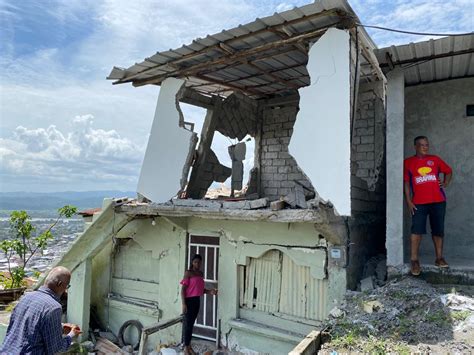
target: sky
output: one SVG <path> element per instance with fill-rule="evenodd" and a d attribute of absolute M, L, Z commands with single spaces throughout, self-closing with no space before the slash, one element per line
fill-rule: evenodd
<path fill-rule="evenodd" d="M 257 17 L 263 17 L 309 3 L 310 1 L 184 0 L 0 0 L 0 192 L 15 191 L 32 191 L 36 192 L 110 190 L 135 191 L 154 113 L 159 87 L 151 86 L 136 88 L 129 84 L 113 86 L 106 78 L 113 66 L 128 67 L 159 51 L 180 47 L 196 38 L 253 21 Z M 421 32 L 454 33 L 474 31 L 474 0 L 348 0 L 362 23 Z M 379 47 L 426 40 L 430 36 L 415 36 L 368 29 L 368 33 Z M 204 116 L 203 110 L 184 105 L 183 109 L 186 119 L 200 123 Z M 217 140 L 218 157 L 225 163 L 230 163 L 224 151 L 229 143 L 222 137 Z M 248 153 L 247 164 L 251 164 L 251 152 Z"/>

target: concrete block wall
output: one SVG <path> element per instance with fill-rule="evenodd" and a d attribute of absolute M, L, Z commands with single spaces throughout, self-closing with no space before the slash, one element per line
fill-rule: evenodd
<path fill-rule="evenodd" d="M 347 284 L 348 289 L 356 289 L 360 280 L 366 262 L 369 258 L 385 251 L 385 123 L 385 116 L 383 83 L 359 85 L 358 100 L 353 130 L 351 156 L 351 201 L 352 217 L 348 219 L 349 238 L 348 251 Z"/>
<path fill-rule="evenodd" d="M 315 191 L 310 182 L 302 171 L 298 166 L 295 160 L 288 152 L 288 145 L 292 134 L 298 108 L 295 106 L 288 106 L 284 107 L 268 107 L 263 110 L 261 138 L 261 155 L 260 159 L 261 175 L 260 181 L 262 194 L 271 200 L 275 200 L 290 193 L 292 188 L 295 186 L 295 181 L 312 191 Z"/>
<path fill-rule="evenodd" d="M 358 102 L 353 129 L 351 160 L 351 191 L 352 209 L 354 213 L 373 213 L 382 214 L 385 208 L 385 111 L 383 99 L 383 83 L 375 84 L 361 85 L 359 89 Z"/>

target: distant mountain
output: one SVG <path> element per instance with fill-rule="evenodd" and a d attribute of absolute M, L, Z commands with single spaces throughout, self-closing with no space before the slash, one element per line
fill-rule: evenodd
<path fill-rule="evenodd" d="M 136 192 L 124 191 L 108 190 L 110 191 L 86 191 L 82 192 L 72 191 L 46 193 L 30 192 L 0 192 L 0 210 L 54 210 L 66 205 L 74 205 L 80 209 L 84 209 L 97 207 L 101 207 L 103 199 L 109 197 L 128 197 L 132 198 L 136 197 Z"/>

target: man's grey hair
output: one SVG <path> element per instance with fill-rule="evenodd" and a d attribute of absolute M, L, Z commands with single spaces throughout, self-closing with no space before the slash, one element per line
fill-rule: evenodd
<path fill-rule="evenodd" d="M 46 286 L 56 286 L 59 282 L 63 282 L 63 283 L 67 282 L 70 278 L 71 274 L 69 270 L 67 268 L 60 266 L 59 266 L 52 269 L 51 270 L 47 276 L 44 282 Z"/>

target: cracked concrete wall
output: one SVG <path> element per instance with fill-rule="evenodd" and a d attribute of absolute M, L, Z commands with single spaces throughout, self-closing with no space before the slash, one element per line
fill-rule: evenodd
<path fill-rule="evenodd" d="M 295 159 L 300 167 L 305 173 L 322 198 L 330 200 L 340 215 L 351 215 L 350 186 L 350 102 L 351 98 L 350 87 L 350 36 L 348 31 L 331 28 L 310 48 L 307 69 L 312 82 L 309 86 L 299 89 L 300 97 L 300 110 L 297 117 L 289 146 L 289 152 Z"/>
<path fill-rule="evenodd" d="M 161 218 L 156 218 L 154 224 L 152 219 L 133 220 L 128 233 L 123 233 L 120 238 L 133 238 L 126 242 L 124 248 L 130 249 L 132 253 L 139 253 L 140 257 L 131 257 L 130 253 L 125 253 L 126 258 L 122 258 L 120 266 L 123 270 L 114 270 L 114 253 L 119 252 L 110 242 L 92 261 L 92 287 L 91 304 L 96 308 L 96 315 L 104 327 L 108 325 L 115 335 L 124 322 L 132 319 L 139 320 L 144 326 L 175 317 L 181 313 L 181 302 L 179 294 L 180 289 L 179 282 L 184 274 L 186 235 L 182 229 L 177 228 Z M 137 295 L 148 290 L 148 297 L 156 291 L 153 301 L 158 303 L 159 311 L 145 307 L 140 307 L 129 302 L 107 301 L 107 295 L 111 290 L 120 293 L 125 293 L 133 287 L 134 280 L 146 280 L 150 278 L 154 279 L 151 287 L 136 289 Z M 181 325 L 175 325 L 151 336 L 148 345 L 148 350 L 152 352 L 160 342 L 168 343 L 181 340 L 176 335 L 181 333 Z M 127 282 L 111 282 L 110 277 L 111 273 L 119 276 L 123 274 Z M 114 288 L 109 290 L 109 285 Z M 120 243 L 120 239 L 115 243 Z"/>
<path fill-rule="evenodd" d="M 331 224 L 254 222 L 211 220 L 190 217 L 176 218 L 171 222 L 164 218 L 157 217 L 153 219 L 134 219 L 129 228 L 119 235 L 120 239 L 132 238 L 128 242 L 137 252 L 141 247 L 143 258 L 134 257 L 122 260 L 126 269 L 127 277 L 133 279 L 141 279 L 144 270 L 150 263 L 156 265 L 156 275 L 152 275 L 157 283 L 156 301 L 159 305 L 159 319 L 166 320 L 181 314 L 180 288 L 179 283 L 186 267 L 186 233 L 220 237 L 219 290 L 219 300 L 218 317 L 221 321 L 222 336 L 231 331 L 237 344 L 243 348 L 248 341 L 256 351 L 264 351 L 270 344 L 278 353 L 288 351 L 296 344 L 288 340 L 283 340 L 279 337 L 269 338 L 256 334 L 240 333 L 230 325 L 231 320 L 241 317 L 239 305 L 239 281 L 238 270 L 239 260 L 245 262 L 246 257 L 257 256 L 268 248 L 282 251 L 303 265 L 313 266 L 315 275 L 322 278 L 327 285 L 325 313 L 341 300 L 345 292 L 346 280 L 345 259 L 340 266 L 328 260 L 332 267 L 322 270 L 318 262 L 326 263 L 325 250 L 334 246 L 328 241 L 341 238 L 345 244 L 345 228 L 340 219 L 336 218 Z M 146 326 L 158 321 L 158 315 L 150 310 L 130 304 L 113 302 L 109 309 L 107 298 L 112 252 L 112 242 L 93 259 L 92 267 L 93 287 L 92 304 L 96 306 L 98 315 L 104 325 L 109 324 L 114 333 L 128 319 L 138 319 Z M 282 318 L 269 315 L 259 321 L 270 325 L 290 328 L 304 335 L 315 325 L 306 325 Z M 160 343 L 180 342 L 181 326 L 174 326 L 154 335 L 150 340 L 149 349 Z"/>
<path fill-rule="evenodd" d="M 446 190 L 447 200 L 447 208 L 445 224 L 445 231 L 446 235 L 444 245 L 445 254 L 448 262 L 456 260 L 460 265 L 473 266 L 472 251 L 472 236 L 474 228 L 474 211 L 472 207 L 474 198 L 474 161 L 473 157 L 474 147 L 474 117 L 466 117 L 466 105 L 474 103 L 474 78 L 464 78 L 429 84 L 407 87 L 405 91 L 405 112 L 404 157 L 414 155 L 413 142 L 414 137 L 421 135 L 429 136 L 430 144 L 430 152 L 439 156 L 453 168 L 453 180 Z M 420 249 L 422 262 L 432 264 L 434 260 L 434 253 L 431 239 L 428 233 L 423 239 Z M 405 261 L 409 261 L 408 244 L 411 223 L 410 217 L 406 210 L 406 202 L 402 201 L 405 208 L 404 219 Z"/>
<path fill-rule="evenodd" d="M 137 192 L 153 202 L 164 202 L 172 198 L 185 188 L 187 177 L 197 141 L 197 134 L 183 128 L 184 120 L 178 101 L 180 93 L 183 89 L 184 80 L 169 78 L 162 83 L 158 99 L 154 118 L 149 139 L 142 166 L 138 183 Z"/>

